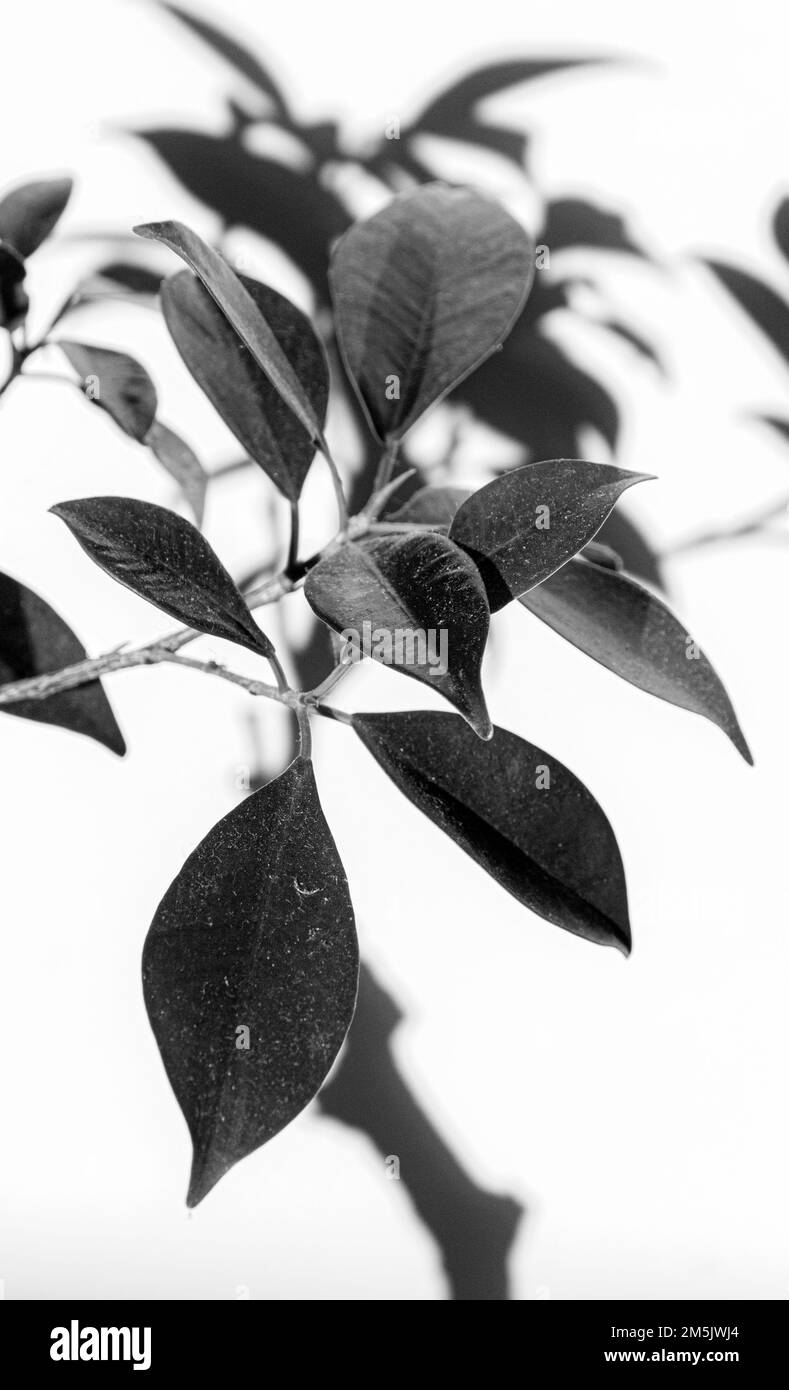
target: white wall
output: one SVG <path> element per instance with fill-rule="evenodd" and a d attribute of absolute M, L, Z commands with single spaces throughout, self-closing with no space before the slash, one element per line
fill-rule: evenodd
<path fill-rule="evenodd" d="M 487 672 L 493 718 L 556 754 L 590 785 L 617 828 L 630 886 L 635 949 L 628 963 L 532 919 L 406 803 L 339 725 L 317 728 L 316 755 L 324 804 L 348 870 L 365 953 L 409 1012 L 395 1042 L 403 1072 L 480 1183 L 519 1195 L 530 1211 L 513 1259 L 516 1297 L 787 1297 L 787 1208 L 785 823 L 787 667 L 785 600 L 789 548 L 739 542 L 673 564 L 675 603 L 724 676 L 757 760 L 750 771 L 715 728 L 620 684 L 520 611 L 500 614 Z M 166 669 L 120 674 L 108 688 L 132 752 L 124 763 L 79 737 L 7 717 L 0 720 L 3 835 L 0 1112 L 0 1272 L 7 1296 L 234 1297 L 432 1299 L 444 1296 L 434 1249 L 368 1143 L 308 1110 L 285 1134 L 236 1169 L 192 1216 L 184 1209 L 189 1140 L 146 1022 L 139 980 L 140 947 L 158 899 L 196 841 L 235 801 L 247 699 L 222 683 Z M 246 0 L 232 9 L 309 115 L 342 109 L 355 136 L 408 109 L 441 77 L 493 55 L 576 50 L 622 54 L 630 64 L 535 87 L 508 102 L 536 128 L 535 167 L 552 190 L 584 189 L 632 210 L 638 230 L 666 263 L 666 274 L 610 273 L 626 311 L 659 339 L 676 378 L 667 388 L 616 348 L 596 349 L 629 398 L 621 462 L 660 477 L 632 499 L 632 511 L 667 542 L 789 492 L 789 454 L 746 420 L 747 411 L 789 412 L 789 378 L 689 261 L 689 252 L 729 250 L 788 279 L 766 237 L 765 213 L 787 191 L 785 41 L 776 7 L 759 0 L 746 13 L 672 3 L 648 14 L 628 3 L 448 6 L 422 3 L 259 6 Z M 5 19 L 0 181 L 71 168 L 80 182 L 63 233 L 179 215 L 210 235 L 215 225 L 120 128 L 165 117 L 217 123 L 225 75 L 147 4 L 31 0 Z M 173 505 L 173 492 L 145 456 L 65 387 L 19 384 L 0 407 L 0 565 L 50 599 L 94 651 L 166 630 L 166 621 L 92 567 L 46 507 L 65 498 L 115 491 Z M 129 346 L 162 382 L 163 412 L 212 462 L 231 450 L 155 322 L 135 309 L 85 322 L 85 336 Z M 240 569 L 265 547 L 266 482 L 256 477 L 218 490 L 208 513 L 208 537 Z M 366 669 L 340 689 L 349 707 L 413 705 L 416 687 L 387 671 Z M 45 308 L 85 252 L 68 243 L 38 256 L 31 287 Z M 261 711 L 264 743 L 276 747 L 279 713 Z"/>

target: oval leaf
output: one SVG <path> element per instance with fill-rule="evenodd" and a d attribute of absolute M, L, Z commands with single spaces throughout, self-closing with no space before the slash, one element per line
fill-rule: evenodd
<path fill-rule="evenodd" d="M 198 527 L 202 524 L 208 480 L 208 476 L 194 452 L 180 436 L 159 421 L 154 421 L 146 437 L 145 441 L 157 459 L 178 484 L 185 501 L 195 516 Z"/>
<path fill-rule="evenodd" d="M 725 688 L 712 666 L 680 622 L 658 598 L 624 574 L 576 558 L 520 600 L 523 605 L 570 642 L 611 671 L 646 692 L 705 717 L 722 729 L 749 764 L 753 761 Z"/>
<path fill-rule="evenodd" d="M 200 281 L 186 270 L 165 281 L 161 290 L 161 303 L 168 329 L 187 368 L 245 450 L 290 500 L 297 501 L 314 455 L 314 445 L 281 396 Z M 308 319 L 290 301 L 267 286 L 243 276 L 241 282 L 261 312 L 307 394 L 321 429 L 325 422 L 329 390 L 328 366 L 323 348 Z"/>
<path fill-rule="evenodd" d="M 5 574 L 0 574 L 0 686 L 57 671 L 86 659 L 86 651 L 70 628 L 48 604 L 30 589 Z M 126 745 L 100 682 L 95 680 L 73 689 L 61 691 L 40 699 L 26 699 L 0 705 L 1 709 L 6 713 L 68 729 L 92 738 L 120 756 L 124 756 Z"/>
<path fill-rule="evenodd" d="M 423 532 L 369 537 L 338 547 L 308 572 L 304 592 L 312 608 L 328 625 L 341 634 L 354 633 L 353 648 L 431 686 L 459 710 L 480 738 L 490 738 L 491 726 L 482 689 L 480 668 L 489 626 L 489 612 L 483 585 L 474 565 L 457 546 L 440 534 Z"/>
<path fill-rule="evenodd" d="M 71 178 L 30 182 L 13 190 L 0 199 L 0 240 L 8 243 L 24 259 L 31 255 L 50 234 L 63 212 L 69 199 L 73 185 Z"/>
<path fill-rule="evenodd" d="M 84 550 L 106 573 L 132 591 L 196 631 L 233 641 L 268 658 L 274 650 L 267 637 L 257 626 L 240 592 L 212 548 L 196 528 L 172 511 L 150 503 L 119 497 L 95 497 L 58 504 L 50 510 L 64 520 Z"/>
<path fill-rule="evenodd" d="M 124 432 L 139 442 L 144 442 L 155 418 L 157 406 L 156 390 L 150 376 L 138 362 L 126 354 L 102 347 L 59 339 L 57 343 L 80 378 L 82 388 L 87 398 L 106 412 Z"/>
<path fill-rule="evenodd" d="M 146 1006 L 165 1068 L 190 1130 L 194 1153 L 187 1205 L 195 1207 L 229 1169 L 285 1127 L 315 1095 L 337 1055 L 353 1016 L 359 968 L 357 939 L 346 877 L 321 807 L 310 762 L 298 757 L 278 779 L 251 795 L 211 830 L 182 868 L 157 910 L 144 947 L 143 976 Z"/>
<path fill-rule="evenodd" d="M 275 336 L 249 292 L 222 256 L 185 225 L 174 221 L 137 226 L 133 229 L 138 235 L 162 242 L 183 259 L 197 275 L 261 368 L 318 448 L 326 450 L 322 430 L 309 398 Z"/>
<path fill-rule="evenodd" d="M 351 724 L 365 745 L 402 792 L 522 904 L 554 924 L 595 943 L 615 946 L 628 955 L 631 941 L 624 870 L 613 830 L 594 797 L 568 769 L 540 748 L 497 726 L 489 743 L 476 740 L 457 716 L 418 711 L 401 713 L 352 715 Z"/>
<path fill-rule="evenodd" d="M 432 404 L 472 371 L 501 344 L 521 311 L 534 273 L 532 246 L 523 229 L 499 206 L 469 192 L 435 184 L 398 196 L 375 217 L 351 227 L 334 248 L 330 273 L 339 340 L 347 368 L 374 431 L 381 438 L 399 439 Z"/>
<path fill-rule="evenodd" d="M 607 465 L 575 460 L 554 460 L 527 464 L 497 478 L 476 492 L 458 509 L 450 529 L 450 538 L 469 552 L 480 568 L 493 612 L 545 580 L 592 539 L 625 489 L 649 476 Z"/>

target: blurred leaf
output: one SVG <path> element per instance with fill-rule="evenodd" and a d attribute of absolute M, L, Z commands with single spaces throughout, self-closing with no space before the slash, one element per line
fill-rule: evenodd
<path fill-rule="evenodd" d="M 621 556 L 608 546 L 597 541 L 592 541 L 587 544 L 580 553 L 581 557 L 598 566 L 618 572 L 623 569 L 623 562 Z"/>
<path fill-rule="evenodd" d="M 369 537 L 340 546 L 325 556 L 307 575 L 304 592 L 315 613 L 338 633 L 353 629 L 363 643 L 366 624 L 373 647 L 368 654 L 432 687 L 458 709 L 481 738 L 489 738 L 491 728 L 481 684 L 480 668 L 489 626 L 489 611 L 482 582 L 473 563 L 447 538 L 436 533 L 418 532 Z M 449 669 L 439 675 L 438 666 L 444 656 Z M 385 649 L 379 657 L 376 645 L 381 634 Z M 407 634 L 399 649 L 396 633 Z M 420 630 L 424 640 L 421 644 L 414 639 Z M 435 645 L 428 650 L 430 637 Z"/>
<path fill-rule="evenodd" d="M 397 197 L 375 216 L 352 227 L 334 248 L 330 272 L 340 346 L 349 373 L 378 437 L 398 439 L 430 407 L 493 352 L 507 334 L 522 307 L 533 276 L 533 250 L 522 228 L 500 207 L 472 193 L 434 184 Z"/>
<path fill-rule="evenodd" d="M 784 258 L 789 260 L 789 199 L 783 199 L 776 209 L 773 221 L 773 230 L 776 243 Z"/>
<path fill-rule="evenodd" d="M 260 367 L 317 447 L 324 447 L 322 429 L 308 396 L 260 309 L 237 275 L 222 256 L 185 225 L 174 221 L 139 226 L 133 229 L 138 235 L 161 242 L 175 252 L 194 271 Z"/>
<path fill-rule="evenodd" d="M 648 477 L 604 464 L 564 459 L 525 465 L 500 476 L 477 491 L 458 509 L 450 529 L 449 537 L 469 553 L 481 570 L 492 613 L 544 581 L 592 539 L 624 490 Z"/>
<path fill-rule="evenodd" d="M 489 743 L 476 740 L 461 719 L 447 713 L 416 712 L 352 715 L 351 724 L 367 748 L 403 793 L 523 905 L 558 926 L 598 944 L 613 945 L 628 955 L 631 942 L 624 871 L 613 830 L 597 802 L 580 781 L 553 757 L 509 731 L 496 727 Z"/>
<path fill-rule="evenodd" d="M 213 827 L 186 862 L 157 909 L 144 947 L 143 976 L 146 1007 L 168 1076 L 189 1127 L 194 1153 L 187 1204 L 195 1207 L 232 1167 L 284 1128 L 314 1096 L 331 1068 L 353 1016 L 359 967 L 357 939 L 346 877 L 320 804 L 311 764 L 298 757 L 277 780 L 251 795 Z"/>
<path fill-rule="evenodd" d="M 715 670 L 676 617 L 660 600 L 626 575 L 576 558 L 520 599 L 521 603 L 566 640 L 620 677 L 648 693 L 706 718 L 723 730 L 748 763 L 753 761 L 727 693 Z"/>
<path fill-rule="evenodd" d="M 194 514 L 198 527 L 202 524 L 208 480 L 208 476 L 194 452 L 179 435 L 158 421 L 154 421 L 145 441 L 157 459 L 178 484 L 184 499 Z"/>
<path fill-rule="evenodd" d="M 727 290 L 784 359 L 789 363 L 789 304 L 765 283 L 749 273 L 732 266 L 711 260 L 706 263 Z"/>
<path fill-rule="evenodd" d="M 600 321 L 600 326 L 624 341 L 646 360 L 652 363 L 665 376 L 665 367 L 655 347 L 640 334 L 630 326 L 617 319 L 607 318 Z"/>
<path fill-rule="evenodd" d="M 277 114 L 285 123 L 290 120 L 285 98 L 271 76 L 255 56 L 224 31 L 171 3 L 164 3 L 163 8 L 193 32 L 268 98 Z"/>
<path fill-rule="evenodd" d="M 85 660 L 87 653 L 71 629 L 45 601 L 24 585 L 4 574 L 0 574 L 0 684 L 4 685 L 53 672 Z M 59 692 L 40 699 L 26 699 L 0 706 L 3 712 L 70 730 L 92 738 L 120 756 L 124 755 L 126 746 L 100 681 L 96 680 L 75 688 Z"/>
<path fill-rule="evenodd" d="M 596 541 L 607 546 L 621 558 L 623 569 L 658 589 L 664 589 L 665 585 L 659 557 L 632 520 L 617 508 L 608 517 L 596 535 Z"/>
<path fill-rule="evenodd" d="M 166 324 L 186 365 L 212 404 L 246 451 L 290 500 L 297 500 L 314 456 L 314 444 L 203 285 L 189 272 L 184 271 L 167 280 L 162 287 L 161 300 Z M 255 303 L 308 396 L 313 413 L 321 428 L 325 422 L 329 390 L 328 366 L 323 348 L 309 320 L 285 297 L 257 281 L 241 276 L 241 282 Z"/>
<path fill-rule="evenodd" d="M 157 405 L 156 391 L 150 376 L 138 362 L 126 354 L 89 344 L 60 339 L 56 343 L 81 379 L 82 388 L 87 398 L 106 412 L 124 432 L 139 442 L 144 442 L 155 418 Z"/>
<path fill-rule="evenodd" d="M 476 69 L 443 91 L 426 106 L 411 124 L 412 129 L 453 135 L 458 126 L 465 124 L 469 115 L 480 101 L 519 84 L 569 69 L 596 64 L 607 60 L 596 58 L 558 58 L 533 59 L 519 59 L 499 62 Z"/>
<path fill-rule="evenodd" d="M 153 296 L 158 295 L 163 275 L 144 266 L 128 262 L 113 261 L 97 267 L 81 288 L 89 287 L 95 279 L 101 282 L 108 281 L 122 289 L 134 294 Z"/>
<path fill-rule="evenodd" d="M 203 633 L 235 642 L 267 657 L 274 651 L 271 643 L 255 622 L 233 580 L 203 536 L 191 524 L 166 508 L 128 498 L 94 497 L 58 504 L 50 510 L 64 521 L 89 557 L 113 578 L 182 623 Z"/>
<path fill-rule="evenodd" d="M 328 300 L 327 274 L 329 245 L 349 226 L 350 218 L 336 197 L 321 185 L 314 171 L 297 171 L 281 163 L 250 153 L 235 134 L 219 137 L 183 130 L 136 131 L 137 137 L 146 141 L 192 195 L 219 214 L 224 224 L 233 227 L 245 227 L 276 244 L 307 277 L 323 300 Z"/>
<path fill-rule="evenodd" d="M 535 331 L 522 316 L 501 350 L 460 386 L 453 399 L 469 404 L 481 420 L 525 445 L 535 457 L 574 457 L 581 445 L 581 431 L 591 426 L 602 436 L 613 452 L 617 446 L 620 415 L 611 396 L 600 384 L 572 362 L 557 345 Z"/>
<path fill-rule="evenodd" d="M 567 249 L 608 250 L 645 257 L 646 253 L 633 239 L 623 218 L 587 201 L 576 198 L 565 198 L 549 202 L 546 209 L 545 223 L 539 239 L 549 247 L 551 254 Z"/>
<path fill-rule="evenodd" d="M 69 199 L 73 186 L 71 178 L 62 178 L 28 183 L 12 190 L 0 200 L 0 241 L 8 243 L 23 260 L 29 257 L 50 234 L 63 212 Z"/>
<path fill-rule="evenodd" d="M 387 514 L 387 521 L 409 523 L 434 524 L 449 526 L 459 506 L 471 494 L 468 488 L 443 485 L 422 487 L 405 503 L 395 511 Z"/>
<path fill-rule="evenodd" d="M 24 264 L 13 248 L 0 244 L 0 328 L 12 330 L 22 322 L 29 308 L 29 300 L 23 285 L 26 273 Z"/>

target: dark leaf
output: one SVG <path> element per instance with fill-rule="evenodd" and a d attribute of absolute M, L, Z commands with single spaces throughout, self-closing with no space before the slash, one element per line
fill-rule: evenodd
<path fill-rule="evenodd" d="M 715 670 L 676 617 L 659 599 L 626 575 L 576 558 L 519 600 L 522 604 L 576 647 L 631 684 L 670 703 L 704 716 L 723 730 L 749 764 L 753 761 L 726 691 Z"/>
<path fill-rule="evenodd" d="M 328 298 L 327 272 L 329 244 L 347 228 L 350 218 L 336 197 L 321 185 L 313 171 L 300 171 L 249 152 L 236 135 L 217 137 L 197 132 L 176 130 L 150 130 L 136 133 L 151 146 L 191 194 L 219 214 L 226 226 L 246 227 L 275 243 L 303 271 L 324 301 Z"/>
<path fill-rule="evenodd" d="M 22 322 L 29 308 L 29 300 L 23 284 L 26 273 L 24 264 L 13 248 L 0 243 L 0 329 L 12 330 Z"/>
<path fill-rule="evenodd" d="M 47 603 L 32 591 L 5 574 L 0 574 L 0 686 L 63 669 L 86 659 L 86 651 L 69 627 Z M 126 745 L 100 682 L 95 681 L 39 699 L 24 699 L 0 707 L 6 713 L 68 729 L 92 738 L 120 756 L 126 752 Z"/>
<path fill-rule="evenodd" d="M 501 350 L 460 386 L 453 399 L 469 404 L 481 420 L 525 445 L 535 458 L 575 456 L 581 446 L 581 432 L 591 426 L 599 433 L 613 451 L 617 445 L 619 428 L 618 410 L 609 393 L 593 378 L 573 363 L 557 345 L 533 329 L 523 315 Z"/>
<path fill-rule="evenodd" d="M 159 273 L 139 264 L 114 261 L 96 268 L 87 284 L 88 288 L 95 279 L 100 282 L 108 281 L 119 288 L 134 294 L 153 296 L 158 295 L 163 276 Z"/>
<path fill-rule="evenodd" d="M 255 57 L 236 40 L 226 33 L 204 20 L 174 4 L 165 3 L 164 8 L 194 33 L 269 99 L 278 116 L 287 122 L 289 118 L 284 97 L 268 72 Z"/>
<path fill-rule="evenodd" d="M 610 250 L 645 257 L 643 249 L 633 240 L 623 218 L 587 201 L 575 198 L 566 198 L 549 202 L 546 211 L 546 220 L 539 239 L 548 245 L 551 253 L 571 248 L 580 248 L 596 250 Z"/>
<path fill-rule="evenodd" d="M 592 539 L 624 490 L 648 477 L 610 465 L 563 459 L 527 464 L 498 477 L 473 494 L 458 510 L 450 528 L 450 538 L 465 549 L 480 567 L 492 612 L 544 581 Z"/>
<path fill-rule="evenodd" d="M 323 448 L 322 430 L 307 394 L 257 304 L 236 274 L 222 256 L 185 225 L 174 221 L 135 226 L 135 234 L 164 243 L 187 263 L 197 275 L 262 370 L 316 445 Z"/>
<path fill-rule="evenodd" d="M 479 102 L 513 86 L 568 69 L 595 64 L 605 60 L 597 58 L 558 58 L 510 60 L 496 63 L 475 70 L 448 88 L 426 106 L 412 123 L 414 129 L 447 134 L 451 136 L 457 127 L 457 122 L 463 123 Z"/>
<path fill-rule="evenodd" d="M 232 641 L 268 657 L 274 648 L 257 625 L 227 570 L 198 530 L 178 515 L 155 504 L 119 497 L 95 497 L 58 504 L 50 510 L 65 522 L 89 557 L 111 577 L 184 624 L 200 632 Z"/>
<path fill-rule="evenodd" d="M 0 199 L 0 241 L 8 243 L 24 260 L 31 255 L 50 234 L 63 212 L 70 196 L 73 185 L 71 178 L 30 182 L 13 190 Z"/>
<path fill-rule="evenodd" d="M 459 548 L 439 533 L 418 532 L 369 537 L 337 547 L 308 572 L 304 594 L 316 613 L 338 633 L 357 633 L 357 649 L 370 648 L 365 653 L 432 687 L 458 709 L 481 738 L 489 738 L 491 727 L 481 686 L 480 668 L 489 626 L 489 613 L 483 585 L 475 566 Z"/>
<path fill-rule="evenodd" d="M 457 716 L 418 711 L 387 714 L 355 714 L 350 722 L 364 744 L 402 792 L 522 904 L 554 924 L 598 944 L 613 945 L 628 955 L 631 942 L 624 871 L 613 830 L 597 802 L 580 781 L 555 758 L 509 731 L 496 727 L 491 741 L 480 743 Z"/>
<path fill-rule="evenodd" d="M 728 291 L 785 360 L 789 363 L 789 303 L 762 281 L 747 272 L 720 262 L 708 260 L 707 264 Z"/>
<path fill-rule="evenodd" d="M 178 484 L 184 499 L 194 514 L 198 527 L 202 524 L 208 480 L 208 476 L 194 452 L 179 435 L 158 421 L 154 421 L 145 441 L 157 459 Z"/>
<path fill-rule="evenodd" d="M 340 343 L 347 368 L 378 437 L 399 439 L 425 411 L 490 355 L 506 336 L 523 305 L 533 274 L 533 250 L 522 228 L 502 208 L 474 194 L 434 184 L 397 197 L 376 216 L 351 228 L 334 248 L 330 273 Z"/>
<path fill-rule="evenodd" d="M 168 328 L 188 369 L 243 447 L 289 499 L 297 501 L 314 455 L 314 444 L 203 285 L 187 270 L 167 280 L 162 287 L 161 302 Z M 323 348 L 309 320 L 285 297 L 257 281 L 241 276 L 241 282 L 256 304 L 306 393 L 321 429 L 324 425 L 329 391 L 328 366 Z"/>
<path fill-rule="evenodd" d="M 663 374 L 665 374 L 665 367 L 655 347 L 640 334 L 630 326 L 616 319 L 609 318 L 601 321 L 602 327 L 622 340 L 635 350 L 641 357 L 650 362 Z"/>
<path fill-rule="evenodd" d="M 81 379 L 82 388 L 87 398 L 106 412 L 124 432 L 139 442 L 144 442 L 155 418 L 157 406 L 156 390 L 150 376 L 138 362 L 126 354 L 94 345 L 59 339 L 57 344 Z"/>
<path fill-rule="evenodd" d="M 459 506 L 470 494 L 469 489 L 455 486 L 442 485 L 424 487 L 418 491 L 404 504 L 395 511 L 387 514 L 387 521 L 444 525 L 449 526 Z"/>
<path fill-rule="evenodd" d="M 785 259 L 789 260 L 789 199 L 784 199 L 779 204 L 774 214 L 773 227 L 774 236 L 778 247 Z"/>
<path fill-rule="evenodd" d="M 143 982 L 148 1015 L 170 1080 L 189 1127 L 194 1153 L 187 1205 L 195 1207 L 231 1168 L 286 1126 L 316 1094 L 337 1055 L 353 1016 L 359 965 L 354 919 L 345 874 L 320 804 L 311 764 L 298 757 L 277 780 L 251 795 L 211 830 L 186 862 L 157 909 L 143 949 Z"/>
<path fill-rule="evenodd" d="M 609 547 L 621 560 L 623 569 L 659 590 L 665 587 L 659 556 L 630 518 L 617 508 L 610 514 L 597 534 L 596 541 Z"/>

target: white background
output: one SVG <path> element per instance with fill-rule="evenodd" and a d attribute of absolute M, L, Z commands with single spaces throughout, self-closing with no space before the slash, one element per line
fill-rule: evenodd
<path fill-rule="evenodd" d="M 408 1012 L 394 1045 L 408 1081 L 479 1183 L 517 1195 L 530 1208 L 511 1262 L 516 1298 L 788 1296 L 786 918 L 787 637 L 784 601 L 789 552 L 785 541 L 726 545 L 674 562 L 669 573 L 674 603 L 724 676 L 757 760 L 751 771 L 714 727 L 617 682 L 520 610 L 499 615 L 486 673 L 492 717 L 552 752 L 588 782 L 616 827 L 627 871 L 636 946 L 629 962 L 533 919 L 403 800 L 341 726 L 316 729 L 316 758 L 324 806 L 347 867 L 365 954 Z M 236 1169 L 192 1216 L 185 1211 L 189 1142 L 145 1017 L 138 973 L 142 940 L 158 900 L 192 846 L 237 799 L 236 776 L 249 756 L 243 694 L 195 674 L 164 669 L 117 675 L 108 688 L 131 751 L 123 762 L 78 736 L 7 717 L 0 720 L 3 830 L 0 1111 L 0 1273 L 7 1297 L 104 1296 L 412 1299 L 445 1297 L 436 1251 L 368 1142 L 309 1110 L 280 1137 Z M 648 12 L 629 3 L 460 6 L 418 3 L 263 6 L 244 0 L 231 11 L 308 117 L 342 111 L 350 135 L 371 134 L 470 63 L 523 53 L 614 52 L 633 62 L 529 88 L 498 105 L 534 128 L 534 169 L 552 192 L 583 191 L 627 210 L 664 269 L 603 268 L 622 309 L 659 342 L 674 376 L 670 385 L 595 335 L 574 341 L 622 390 L 627 407 L 620 462 L 659 476 L 627 504 L 666 543 L 789 493 L 789 453 L 747 418 L 755 410 L 789 414 L 789 375 L 692 261 L 693 253 L 728 252 L 789 288 L 789 272 L 767 238 L 768 210 L 788 188 L 786 42 L 776 5 L 751 2 L 746 12 L 670 3 Z M 182 122 L 219 130 L 230 74 L 148 4 L 30 0 L 5 18 L 0 182 L 70 169 L 79 181 L 58 242 L 35 258 L 30 287 L 42 315 L 90 254 L 70 233 L 179 215 L 210 236 L 217 227 L 123 128 Z M 71 622 L 91 652 L 167 630 L 168 621 L 95 570 L 46 507 L 66 498 L 112 491 L 176 505 L 172 488 L 142 452 L 65 386 L 19 383 L 0 409 L 0 554 L 3 568 L 41 593 Z M 132 308 L 78 325 L 85 337 L 130 348 L 155 372 L 166 421 L 182 430 L 210 464 L 234 453 L 152 316 Z M 218 487 L 207 513 L 208 536 L 237 572 L 270 548 L 270 488 L 260 476 Z M 424 693 L 391 672 L 364 669 L 337 693 L 348 707 L 423 705 Z M 276 765 L 279 711 L 259 710 L 262 742 Z M 284 284 L 282 259 L 256 247 L 258 273 Z"/>

